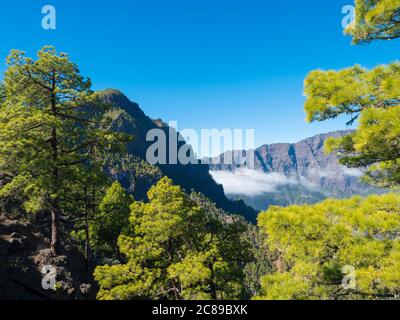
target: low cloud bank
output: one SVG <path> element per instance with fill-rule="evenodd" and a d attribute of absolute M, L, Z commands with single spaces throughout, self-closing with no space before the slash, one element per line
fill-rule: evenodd
<path fill-rule="evenodd" d="M 309 170 L 308 175 L 312 177 L 312 176 L 320 178 L 327 178 L 334 179 L 340 176 L 352 177 L 359 178 L 363 176 L 365 172 L 366 171 L 361 169 L 355 168 L 350 168 L 343 166 L 338 166 L 333 167 L 327 167 L 323 169 L 319 168 L 313 168 Z"/>
<path fill-rule="evenodd" d="M 345 176 L 355 177 L 359 178 L 361 177 L 365 174 L 365 170 L 363 170 L 356 168 L 352 168 L 342 167 L 342 170 Z"/>
<path fill-rule="evenodd" d="M 343 167 L 345 166 L 341 166 L 339 167 L 319 169 L 314 168 L 309 170 L 308 178 L 302 176 L 298 177 L 288 177 L 282 174 L 276 173 L 265 173 L 261 171 L 253 170 L 246 168 L 242 168 L 238 169 L 234 172 L 224 171 L 210 171 L 210 173 L 216 182 L 223 185 L 226 195 L 243 195 L 249 197 L 253 197 L 262 195 L 266 193 L 274 193 L 279 191 L 279 187 L 291 185 L 296 185 L 304 187 L 311 191 L 320 191 L 318 185 L 318 180 L 323 178 L 332 179 L 334 180 L 342 176 L 356 178 L 363 176 L 363 170 Z"/>
<path fill-rule="evenodd" d="M 266 193 L 271 193 L 276 192 L 278 187 L 280 186 L 299 183 L 294 179 L 290 178 L 278 173 L 266 173 L 254 170 L 246 169 L 238 169 L 234 172 L 220 171 L 211 171 L 210 173 L 216 182 L 223 185 L 226 195 L 236 195 L 257 196 Z"/>

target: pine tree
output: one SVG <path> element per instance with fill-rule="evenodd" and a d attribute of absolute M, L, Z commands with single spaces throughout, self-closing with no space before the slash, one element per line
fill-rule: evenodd
<path fill-rule="evenodd" d="M 369 42 L 375 40 L 390 40 L 400 36 L 400 0 L 356 0 L 356 18 L 353 24 L 350 25 L 346 30 L 347 33 L 353 36 L 353 42 L 357 44 L 361 42 Z"/>
<path fill-rule="evenodd" d="M 263 276 L 261 294 L 255 298 L 268 300 L 285 299 L 393 299 L 400 294 L 400 241 L 398 235 L 400 228 L 400 194 L 389 194 L 382 196 L 374 196 L 364 199 L 360 197 L 346 200 L 328 200 L 315 205 L 294 206 L 285 208 L 273 207 L 259 216 L 259 228 L 265 236 L 265 245 L 276 253 L 276 272 Z"/>
<path fill-rule="evenodd" d="M 0 112 L 0 170 L 10 176 L 11 181 L 0 190 L 0 195 L 7 196 L 18 193 L 23 199 L 24 208 L 29 212 L 45 211 L 50 213 L 51 221 L 51 250 L 55 255 L 59 246 L 59 219 L 69 217 L 71 208 L 76 207 L 72 202 L 76 201 L 77 187 L 84 188 L 79 182 L 91 166 L 92 162 L 99 161 L 99 156 L 121 146 L 122 136 L 108 130 L 106 120 L 102 121 L 100 117 L 93 117 L 84 106 L 90 105 L 101 108 L 97 95 L 90 90 L 91 81 L 81 76 L 76 65 L 70 61 L 68 56 L 63 53 L 58 54 L 54 48 L 45 46 L 38 54 L 38 59 L 34 60 L 25 56 L 24 52 L 13 50 L 7 59 L 8 68 L 5 74 Z"/>
<path fill-rule="evenodd" d="M 326 145 L 327 152 L 337 152 L 341 163 L 349 167 L 369 167 L 364 181 L 381 187 L 398 187 L 400 183 L 400 113 L 399 109 L 400 101 L 400 62 L 387 65 L 382 65 L 370 70 L 357 66 L 338 71 L 327 71 L 317 70 L 310 73 L 305 81 L 305 93 L 306 97 L 305 108 L 308 121 L 323 121 L 345 115 L 350 117 L 348 124 L 359 121 L 359 126 L 354 133 L 339 139 L 332 138 L 327 140 Z M 400 1 L 396 0 L 372 1 L 356 0 L 356 23 L 348 30 L 354 37 L 355 42 L 383 39 L 390 39 L 400 36 L 399 27 Z"/>
<path fill-rule="evenodd" d="M 121 252 L 125 255 L 127 262 L 123 264 L 108 266 L 103 266 L 96 268 L 94 275 L 100 286 L 98 298 L 105 300 L 120 300 L 145 298 L 178 300 L 187 299 L 229 299 L 241 298 L 243 291 L 243 269 L 249 254 L 239 235 L 243 232 L 243 226 L 239 223 L 228 223 L 224 224 L 207 214 L 178 187 L 173 185 L 171 179 L 163 178 L 148 193 L 149 203 L 135 202 L 131 207 L 131 213 L 129 227 L 120 237 L 118 242 Z"/>
<path fill-rule="evenodd" d="M 96 251 L 100 252 L 105 256 L 118 258 L 119 254 L 119 250 L 117 242 L 119 236 L 129 223 L 130 210 L 130 206 L 134 201 L 132 196 L 123 188 L 119 182 L 115 182 L 107 189 L 106 193 L 99 206 L 99 212 L 95 215 L 90 223 L 89 222 L 92 246 Z"/>

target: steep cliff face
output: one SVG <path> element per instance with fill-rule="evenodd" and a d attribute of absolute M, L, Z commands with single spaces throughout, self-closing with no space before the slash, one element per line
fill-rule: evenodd
<path fill-rule="evenodd" d="M 126 133 L 134 136 L 134 140 L 129 144 L 128 149 L 129 155 L 146 161 L 147 148 L 155 142 L 146 142 L 146 137 L 148 132 L 153 129 L 160 129 L 164 131 L 167 139 L 167 158 L 171 138 L 177 140 L 178 133 L 172 130 L 172 135 L 168 126 L 160 120 L 153 120 L 147 116 L 140 108 L 138 104 L 130 101 L 125 95 L 116 90 L 106 90 L 100 93 L 104 101 L 111 104 L 116 108 L 111 113 L 112 120 L 112 128 L 117 131 Z M 184 189 L 189 192 L 192 190 L 199 192 L 213 201 L 217 206 L 230 213 L 241 215 L 254 222 L 257 214 L 257 211 L 246 205 L 241 201 L 234 201 L 230 200 L 226 197 L 222 186 L 217 184 L 210 175 L 208 165 L 203 165 L 199 163 L 186 165 L 178 164 L 162 164 L 156 166 L 161 170 L 162 174 L 170 177 L 173 181 Z M 134 181 L 128 175 L 124 175 L 120 180 L 124 185 L 133 192 L 138 192 L 139 197 L 143 196 L 151 184 L 147 183 L 141 184 Z M 185 142 L 178 142 L 178 148 L 184 146 Z"/>
<path fill-rule="evenodd" d="M 349 169 L 339 164 L 336 155 L 332 154 L 328 155 L 324 154 L 324 142 L 329 137 L 339 137 L 350 133 L 352 131 L 338 131 L 330 133 L 317 135 L 294 144 L 279 144 L 265 145 L 255 150 L 254 159 L 254 168 L 255 172 L 245 169 L 246 165 L 238 163 L 232 156 L 233 152 L 228 152 L 213 160 L 214 164 L 218 160 L 221 164 L 211 165 L 212 174 L 217 181 L 225 186 L 226 192 L 231 198 L 242 198 L 248 204 L 259 210 L 263 210 L 270 205 L 284 205 L 310 203 L 320 201 L 327 197 L 336 197 L 341 198 L 356 195 L 365 195 L 376 192 L 383 192 L 363 184 L 360 180 L 363 173 L 361 169 Z M 242 185 L 250 184 L 256 188 L 257 184 L 261 189 L 252 194 L 248 192 L 241 192 L 238 185 L 238 191 L 231 187 L 237 176 L 237 181 L 242 181 Z"/>

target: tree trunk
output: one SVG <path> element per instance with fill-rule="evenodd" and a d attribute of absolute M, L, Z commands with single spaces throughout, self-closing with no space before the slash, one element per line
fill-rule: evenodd
<path fill-rule="evenodd" d="M 218 300 L 217 297 L 217 293 L 215 281 L 215 276 L 213 264 L 212 262 L 209 267 L 209 268 L 211 272 L 211 281 L 210 286 L 211 296 L 212 300 Z"/>
<path fill-rule="evenodd" d="M 90 242 L 89 227 L 87 219 L 85 222 L 85 254 L 86 266 L 89 271 L 90 269 L 91 251 Z"/>
<path fill-rule="evenodd" d="M 91 251 L 90 241 L 89 224 L 89 204 L 87 187 L 85 185 L 84 189 L 85 205 L 85 257 L 87 270 L 90 271 Z"/>
<path fill-rule="evenodd" d="M 60 211 L 59 201 L 59 197 L 58 196 L 52 201 L 51 218 L 51 250 L 54 255 L 58 254 L 57 253 L 58 247 L 58 222 Z M 57 144 L 57 138 L 56 129 L 52 129 L 52 140 L 53 158 L 55 167 L 52 173 L 55 185 L 58 185 L 59 176 L 59 172 L 56 163 L 58 155 Z"/>
<path fill-rule="evenodd" d="M 57 255 L 59 238 L 58 231 L 59 227 L 58 222 L 60 214 L 60 202 L 57 194 L 55 198 L 52 202 L 51 215 L 51 250 L 54 255 Z M 57 163 L 58 159 L 58 147 L 57 130 L 54 126 L 51 131 L 51 143 L 53 162 L 54 167 L 52 171 L 54 191 L 57 193 L 59 190 L 59 172 Z M 51 107 L 53 115 L 55 116 L 57 115 L 56 104 L 55 81 L 55 76 L 53 71 L 53 79 L 51 95 Z"/>
<path fill-rule="evenodd" d="M 168 241 L 168 252 L 170 260 L 170 264 L 171 266 L 174 262 L 174 255 L 173 240 L 170 238 Z M 182 300 L 179 290 L 174 280 L 173 279 L 171 280 L 172 290 L 173 292 L 176 300 Z"/>
<path fill-rule="evenodd" d="M 59 207 L 56 199 L 53 204 L 53 207 L 51 211 L 51 251 L 53 255 L 57 255 L 58 247 L 58 229 Z"/>

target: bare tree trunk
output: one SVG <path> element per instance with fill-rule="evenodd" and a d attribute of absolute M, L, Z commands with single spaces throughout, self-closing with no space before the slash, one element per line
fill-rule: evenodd
<path fill-rule="evenodd" d="M 218 300 L 216 287 L 215 280 L 215 274 L 214 270 L 213 263 L 210 264 L 211 277 L 211 281 L 210 285 L 211 295 L 212 300 Z"/>
<path fill-rule="evenodd" d="M 51 250 L 54 255 L 57 255 L 58 245 L 58 223 L 60 212 L 59 199 L 58 195 L 52 202 L 51 217 Z M 57 142 L 57 135 L 56 130 L 54 127 L 52 130 L 52 139 L 51 143 L 53 151 L 53 158 L 55 165 L 52 174 L 55 185 L 58 185 L 59 176 L 59 172 L 56 163 L 58 157 Z"/>
<path fill-rule="evenodd" d="M 91 251 L 90 242 L 89 223 L 89 204 L 87 187 L 84 188 L 85 206 L 85 257 L 87 270 L 90 271 Z"/>
<path fill-rule="evenodd" d="M 52 203 L 51 216 L 51 250 L 54 255 L 57 255 L 59 238 L 58 232 L 59 226 L 60 206 L 58 194 Z M 57 130 L 54 126 L 51 131 L 51 142 L 52 154 L 54 165 L 52 173 L 53 178 L 53 182 L 56 189 L 55 191 L 58 192 L 59 178 L 59 172 L 57 164 L 58 156 L 58 145 Z M 55 116 L 57 115 L 56 104 L 55 81 L 55 76 L 53 71 L 53 79 L 51 95 L 51 107 L 53 115 Z"/>
<path fill-rule="evenodd" d="M 51 251 L 53 255 L 57 255 L 58 247 L 58 222 L 59 214 L 57 200 L 53 202 L 53 207 L 51 211 Z"/>
<path fill-rule="evenodd" d="M 88 270 L 90 269 L 91 251 L 90 242 L 89 227 L 87 219 L 85 222 L 85 255 L 86 265 Z"/>

